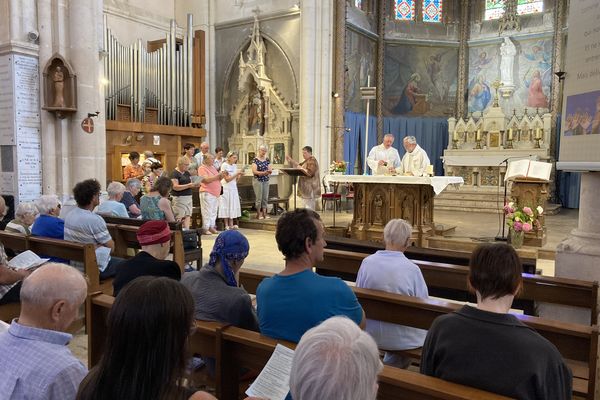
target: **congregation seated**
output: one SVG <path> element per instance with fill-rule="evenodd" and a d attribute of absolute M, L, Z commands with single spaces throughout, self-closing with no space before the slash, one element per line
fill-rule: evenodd
<path fill-rule="evenodd" d="M 126 286 L 129 282 L 140 276 L 164 276 L 179 281 L 181 278 L 181 271 L 177 263 L 166 259 L 170 251 L 171 232 L 168 224 L 164 221 L 147 221 L 136 231 L 136 236 L 141 246 L 141 251 L 134 256 L 120 263 L 116 266 L 116 274 L 113 282 L 114 296 L 118 295 L 122 288 Z"/>
<path fill-rule="evenodd" d="M 0 242 L 0 305 L 5 304 L 19 302 L 19 295 L 21 288 L 22 280 L 31 272 L 23 269 L 17 270 L 8 267 L 8 257 L 2 244 Z M 0 195 L 0 220 L 7 214 L 7 209 L 4 198 Z"/>
<path fill-rule="evenodd" d="M 88 179 L 76 184 L 73 190 L 73 193 L 77 206 L 66 215 L 64 225 L 64 239 L 70 241 L 87 244 L 92 244 L 98 247 L 106 247 L 110 249 L 114 249 L 114 242 L 102 217 L 92 212 L 99 203 L 100 191 L 101 187 L 98 181 L 94 179 Z M 98 265 L 100 272 L 100 279 L 105 279 L 114 276 L 117 263 L 123 261 L 119 258 L 109 256 L 107 260 L 102 258 L 98 259 Z M 83 270 L 83 265 L 79 262 L 72 262 L 78 269 Z"/>
<path fill-rule="evenodd" d="M 110 183 L 107 187 L 108 199 L 100 203 L 98 207 L 96 212 L 99 214 L 118 217 L 127 218 L 129 217 L 126 207 L 121 201 L 124 195 L 126 188 L 122 183 L 114 181 Z"/>
<path fill-rule="evenodd" d="M 257 289 L 257 311 L 261 333 L 272 338 L 298 342 L 306 331 L 332 316 L 343 315 L 348 317 L 362 328 L 365 324 L 365 314 L 351 288 L 339 278 L 321 276 L 313 272 L 312 268 L 323 259 L 323 250 L 326 245 L 324 238 L 324 227 L 318 213 L 308 209 L 298 209 L 283 214 L 278 221 L 275 234 L 278 247 L 285 257 L 285 267 L 282 272 L 262 281 Z"/>
<path fill-rule="evenodd" d="M 380 360 L 377 346 L 373 339 L 348 318 L 342 317 L 331 317 L 317 326 L 307 331 L 302 337 L 295 350 L 290 377 L 290 389 L 293 400 L 310 400 L 333 399 L 356 400 L 372 400 L 376 399 L 378 389 L 377 376 L 383 367 Z"/>
<path fill-rule="evenodd" d="M 4 230 L 8 232 L 17 233 L 25 235 L 30 235 L 31 233 L 30 229 L 35 219 L 38 214 L 38 210 L 32 202 L 25 202 L 17 205 L 15 212 L 15 218 L 9 222 L 6 226 Z"/>
<path fill-rule="evenodd" d="M 522 286 L 521 263 L 519 257 L 513 248 L 506 244 L 485 244 L 477 247 L 471 255 L 468 280 L 477 297 L 477 308 L 466 305 L 456 312 L 438 317 L 429 330 L 423 347 L 421 363 L 421 373 L 453 382 L 520 399 L 571 399 L 572 374 L 555 346 L 509 313 L 514 298 Z"/>
<path fill-rule="evenodd" d="M 249 251 L 249 242 L 239 231 L 230 230 L 221 232 L 216 240 L 208 263 L 199 271 L 195 271 L 184 274 L 182 282 L 191 292 L 195 302 L 195 318 L 201 320 L 225 322 L 244 329 L 259 331 L 257 317 L 252 305 L 251 299 L 246 290 L 239 286 L 239 272 Z"/>
<path fill-rule="evenodd" d="M 186 380 L 187 346 L 194 320 L 194 302 L 189 292 L 180 282 L 164 277 L 152 277 L 144 276 L 136 279 L 128 284 L 116 298 L 108 316 L 105 349 L 98 364 L 92 368 L 81 384 L 77 396 L 77 400 L 148 399 L 162 400 L 177 399 L 189 399 L 194 400 L 215 399 L 206 392 L 196 392 L 181 385 Z"/>
<path fill-rule="evenodd" d="M 21 291 L 21 309 L 19 317 L 12 322 L 7 332 L 0 334 L 0 370 L 3 371 L 0 381 L 0 392 L 4 399 L 74 400 L 81 381 L 87 373 L 87 369 L 71 352 L 67 346 L 73 336 L 65 331 L 76 318 L 80 306 L 84 303 L 87 292 L 87 283 L 82 274 L 71 266 L 55 263 L 48 263 L 35 270 L 23 283 Z"/>
<path fill-rule="evenodd" d="M 401 219 L 392 219 L 386 225 L 383 233 L 385 245 L 385 250 L 379 250 L 374 254 L 367 257 L 363 260 L 357 275 L 356 287 L 379 290 L 427 299 L 428 295 L 428 290 L 422 274 L 420 268 L 405 256 L 404 252 L 410 244 L 410 238 L 412 231 L 412 225 Z M 384 363 L 401 368 L 409 367 L 410 360 L 392 351 L 418 348 L 422 346 L 427 332 L 423 330 L 374 320 L 367 319 L 366 330 L 374 339 L 380 348 L 387 350 L 385 354 Z"/>
<path fill-rule="evenodd" d="M 164 177 L 157 178 L 151 191 L 143 196 L 140 201 L 142 219 L 147 220 L 165 220 L 168 222 L 175 222 L 175 217 L 168 197 L 173 185 L 171 179 Z"/>
<path fill-rule="evenodd" d="M 136 178 L 131 178 L 126 181 L 125 190 L 122 197 L 120 201 L 125 207 L 130 218 L 139 218 L 141 215 L 141 211 L 140 206 L 136 200 L 136 196 L 138 195 L 141 189 L 141 181 Z"/>

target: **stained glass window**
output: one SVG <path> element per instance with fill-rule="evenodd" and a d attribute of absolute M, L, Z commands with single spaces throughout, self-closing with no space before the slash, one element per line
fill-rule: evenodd
<path fill-rule="evenodd" d="M 505 10 L 505 0 L 485 0 L 485 20 L 490 20 L 497 19 L 501 18 L 504 14 Z"/>
<path fill-rule="evenodd" d="M 413 0 L 395 0 L 395 20 L 402 20 L 409 21 L 414 20 L 415 16 L 415 5 Z"/>
<path fill-rule="evenodd" d="M 423 22 L 441 22 L 442 18 L 442 6 L 443 0 L 424 0 L 423 5 Z"/>
<path fill-rule="evenodd" d="M 355 0 L 355 7 L 359 9 L 362 9 L 362 0 Z"/>
<path fill-rule="evenodd" d="M 543 12 L 543 1 L 537 0 L 518 0 L 517 7 L 517 14 L 521 15 L 526 14 L 536 13 Z"/>

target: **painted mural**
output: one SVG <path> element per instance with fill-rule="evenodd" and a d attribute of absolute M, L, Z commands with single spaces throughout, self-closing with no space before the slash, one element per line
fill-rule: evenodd
<path fill-rule="evenodd" d="M 513 72 L 515 87 L 513 96 L 500 102 L 506 113 L 510 113 L 515 108 L 519 114 L 525 107 L 545 109 L 549 108 L 551 82 L 552 78 L 551 62 L 552 52 L 552 38 L 546 38 L 519 40 L 519 38 L 511 38 L 517 50 Z M 491 83 L 500 78 L 500 43 L 491 45 L 469 47 L 468 112 L 481 112 L 491 106 L 493 97 L 495 93 Z"/>
<path fill-rule="evenodd" d="M 346 85 L 345 91 L 346 110 L 357 112 L 364 112 L 365 104 L 360 98 L 360 86 L 367 86 L 367 77 L 371 75 L 371 85 L 375 87 L 376 71 L 375 65 L 376 59 L 376 41 L 364 35 L 348 29 L 346 37 L 346 75 L 345 81 Z"/>
<path fill-rule="evenodd" d="M 384 91 L 384 114 L 389 115 L 405 115 L 436 116 L 453 115 L 455 107 L 458 70 L 458 49 L 454 47 L 428 47 L 418 46 L 388 45 L 385 50 Z"/>

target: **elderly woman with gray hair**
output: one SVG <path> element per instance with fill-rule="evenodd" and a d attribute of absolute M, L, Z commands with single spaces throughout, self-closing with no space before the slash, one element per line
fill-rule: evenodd
<path fill-rule="evenodd" d="M 34 202 L 39 214 L 38 218 L 35 221 L 31 229 L 32 235 L 52 238 L 57 239 L 64 239 L 64 221 L 59 217 L 61 210 L 61 203 L 56 195 L 44 195 Z"/>
<path fill-rule="evenodd" d="M 35 219 L 38 214 L 38 211 L 33 202 L 25 202 L 20 204 L 16 207 L 15 214 L 15 219 L 11 220 L 5 227 L 5 231 L 14 233 L 18 233 L 26 235 L 30 235 L 31 233 L 30 229 Z"/>
<path fill-rule="evenodd" d="M 291 394 L 294 400 L 342 399 L 347 400 L 376 400 L 378 390 L 377 377 L 382 368 L 377 345 L 369 335 L 361 330 L 356 323 L 345 317 L 336 316 L 326 320 L 319 325 L 307 331 L 302 337 L 296 348 L 293 359 L 289 383 Z"/>
<path fill-rule="evenodd" d="M 427 299 L 428 297 L 428 290 L 419 267 L 412 262 L 403 253 L 409 247 L 413 227 L 403 219 L 392 219 L 386 225 L 383 232 L 385 245 L 385 250 L 380 250 L 364 259 L 359 270 L 356 282 L 357 287 L 379 290 Z M 383 363 L 406 369 L 411 361 L 394 352 L 395 351 L 418 348 L 422 346 L 427 332 L 424 330 L 367 319 L 366 330 L 374 339 L 380 348 L 386 350 Z"/>
<path fill-rule="evenodd" d="M 272 173 L 272 169 L 269 158 L 266 156 L 267 152 L 267 147 L 264 145 L 259 145 L 259 154 L 254 159 L 252 163 L 252 171 L 254 176 L 253 183 L 253 187 L 256 199 L 255 204 L 257 212 L 257 219 L 271 218 L 267 215 L 267 211 L 269 188 L 269 177 Z"/>
<path fill-rule="evenodd" d="M 108 196 L 108 200 L 106 200 L 99 205 L 96 212 L 99 214 L 104 214 L 109 216 L 113 216 L 127 218 L 129 217 L 125 205 L 121 203 L 126 187 L 122 183 L 114 181 L 110 183 L 107 188 Z"/>
<path fill-rule="evenodd" d="M 127 181 L 125 185 L 126 189 L 120 201 L 127 209 L 128 216 L 131 218 L 139 218 L 141 215 L 141 211 L 139 203 L 135 199 L 139 193 L 141 189 L 142 185 L 140 179 L 132 178 Z"/>

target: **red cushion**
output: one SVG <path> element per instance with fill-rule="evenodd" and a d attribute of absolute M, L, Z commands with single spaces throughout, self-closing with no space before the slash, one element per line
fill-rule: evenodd
<path fill-rule="evenodd" d="M 328 198 L 332 199 L 337 198 L 341 198 L 341 194 L 331 193 L 325 193 L 321 195 L 324 198 Z"/>

